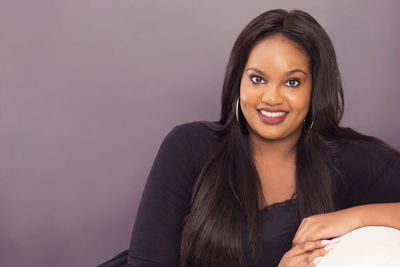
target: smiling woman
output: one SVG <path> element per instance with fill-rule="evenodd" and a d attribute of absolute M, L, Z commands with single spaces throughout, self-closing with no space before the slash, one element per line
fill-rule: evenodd
<path fill-rule="evenodd" d="M 233 47 L 227 67 L 222 93 L 222 106 L 220 118 L 218 122 L 198 121 L 176 126 L 166 137 L 159 150 L 149 175 L 135 223 L 127 260 L 129 266 L 194 266 L 221 267 L 244 266 L 267 267 L 314 266 L 340 242 L 342 236 L 364 226 L 377 225 L 400 230 L 400 153 L 375 137 L 367 136 L 339 125 L 343 112 L 343 90 L 333 45 L 325 31 L 309 14 L 299 10 L 288 11 L 277 9 L 263 13 L 250 22 L 239 35 Z"/>
<path fill-rule="evenodd" d="M 305 51 L 300 50 L 294 43 L 282 35 L 277 35 L 261 41 L 253 48 L 247 62 L 242 76 L 240 90 L 240 106 L 247 123 L 251 142 L 270 140 L 284 140 L 290 143 L 291 148 L 296 143 L 300 136 L 302 130 L 303 122 L 308 112 L 311 98 L 311 79 L 309 61 L 308 57 Z"/>
<path fill-rule="evenodd" d="M 292 150 L 300 137 L 303 130 L 303 123 L 310 107 L 312 83 L 311 78 L 311 70 L 307 53 L 292 41 L 288 39 L 281 34 L 277 34 L 259 41 L 252 49 L 244 69 L 240 85 L 240 108 L 245 118 L 246 126 L 249 136 L 249 141 L 254 149 L 254 157 L 263 188 L 265 203 L 260 204 L 264 206 L 283 201 L 293 196 L 295 192 L 295 175 L 294 168 L 290 168 L 293 164 L 294 159 Z M 282 157 L 289 159 L 275 162 L 267 155 L 275 155 L 269 150 L 279 145 L 282 149 Z M 271 191 L 270 179 L 275 179 L 274 184 L 283 183 L 285 188 L 291 188 L 291 193 L 287 189 L 283 192 L 275 190 Z M 281 170 L 290 170 L 285 172 L 280 171 L 280 178 L 277 173 L 272 174 L 268 166 L 272 163 Z"/>

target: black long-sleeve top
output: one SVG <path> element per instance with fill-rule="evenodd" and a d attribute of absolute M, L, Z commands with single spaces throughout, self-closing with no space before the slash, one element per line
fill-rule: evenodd
<path fill-rule="evenodd" d="M 149 174 L 135 222 L 128 254 L 128 266 L 178 266 L 179 255 L 180 236 L 183 218 L 189 213 L 189 204 L 194 184 L 207 159 L 211 156 L 218 142 L 217 134 L 200 122 L 196 121 L 174 127 L 163 140 Z M 352 141 L 343 144 L 339 152 L 335 153 L 333 160 L 342 177 L 342 181 L 335 200 L 340 209 L 364 204 L 394 202 L 400 202 L 400 159 L 398 155 L 366 141 Z M 258 246 L 255 262 L 245 258 L 245 266 L 260 267 L 277 266 L 284 253 L 290 249 L 292 240 L 299 225 L 297 220 L 298 206 L 296 200 L 292 201 L 288 200 L 280 203 L 273 204 L 260 211 L 262 220 L 262 241 Z"/>

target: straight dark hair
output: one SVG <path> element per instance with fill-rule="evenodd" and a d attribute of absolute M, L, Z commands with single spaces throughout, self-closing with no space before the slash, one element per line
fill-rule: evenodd
<path fill-rule="evenodd" d="M 211 129 L 218 133 L 219 141 L 214 153 L 208 160 L 200 173 L 193 190 L 190 213 L 185 217 L 180 248 L 180 265 L 184 267 L 190 264 L 194 266 L 223 267 L 242 266 L 243 248 L 248 247 L 254 256 L 260 235 L 259 198 L 263 197 L 259 176 L 252 160 L 252 150 L 248 140 L 248 132 L 243 114 L 239 112 L 240 124 L 236 119 L 235 109 L 236 101 L 239 96 L 241 77 L 251 50 L 257 42 L 277 34 L 282 35 L 300 46 L 308 55 L 312 79 L 311 105 L 305 121 L 305 127 L 309 128 L 312 120 L 314 125 L 307 135 L 303 132 L 296 146 L 296 192 L 291 199 L 297 198 L 299 206 L 299 223 L 303 218 L 316 214 L 330 212 L 337 208 L 334 201 L 335 187 L 333 176 L 339 176 L 332 163 L 331 155 L 335 152 L 336 144 L 342 140 L 365 140 L 395 151 L 382 141 L 374 137 L 363 135 L 349 128 L 340 127 L 339 123 L 342 117 L 344 105 L 342 84 L 333 45 L 327 34 L 315 19 L 305 12 L 298 10 L 287 11 L 280 8 L 263 13 L 250 22 L 239 35 L 232 49 L 226 70 L 222 93 L 221 114 L 218 122 L 203 122 Z M 242 240 L 242 230 L 245 225 L 248 232 L 249 240 Z"/>

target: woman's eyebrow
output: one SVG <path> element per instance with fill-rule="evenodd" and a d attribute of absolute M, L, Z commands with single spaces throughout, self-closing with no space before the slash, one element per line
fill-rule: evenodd
<path fill-rule="evenodd" d="M 294 69 L 284 73 L 281 77 L 289 76 L 290 75 L 297 72 L 301 72 L 302 73 L 306 76 L 307 76 L 307 73 L 300 69 L 296 68 L 297 69 Z M 264 72 L 256 68 L 247 68 L 246 71 L 247 71 L 251 70 L 260 74 L 264 76 L 265 77 L 267 76 Z"/>

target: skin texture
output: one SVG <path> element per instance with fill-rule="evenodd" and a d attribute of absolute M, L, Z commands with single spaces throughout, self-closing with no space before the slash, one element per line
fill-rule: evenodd
<path fill-rule="evenodd" d="M 246 119 L 251 141 L 259 147 L 268 149 L 271 145 L 282 147 L 281 152 L 289 153 L 299 138 L 303 127 L 303 121 L 307 114 L 309 109 L 311 96 L 312 80 L 307 54 L 301 50 L 291 41 L 280 35 L 276 35 L 260 41 L 253 47 L 244 69 L 241 80 L 240 93 L 240 104 L 243 115 Z M 288 112 L 286 119 L 281 123 L 272 125 L 265 123 L 259 119 L 257 108 L 266 108 L 281 109 Z M 304 72 L 299 71 L 285 76 L 285 73 L 297 69 Z M 254 68 L 265 73 L 263 75 L 253 70 L 247 70 L 250 68 Z"/>

